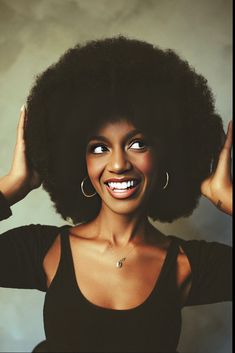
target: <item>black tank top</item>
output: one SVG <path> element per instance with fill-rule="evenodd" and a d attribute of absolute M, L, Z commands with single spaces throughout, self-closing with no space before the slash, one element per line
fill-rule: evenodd
<path fill-rule="evenodd" d="M 92 303 L 86 299 L 80 290 L 76 280 L 68 232 L 69 226 L 61 227 L 61 256 L 57 272 L 46 294 L 44 306 L 44 321 L 47 347 L 47 351 L 58 352 L 166 352 L 176 352 L 181 328 L 181 310 L 176 281 L 176 262 L 179 249 L 177 241 L 173 236 L 159 277 L 151 293 L 143 303 L 133 309 L 121 310 L 103 308 Z"/>

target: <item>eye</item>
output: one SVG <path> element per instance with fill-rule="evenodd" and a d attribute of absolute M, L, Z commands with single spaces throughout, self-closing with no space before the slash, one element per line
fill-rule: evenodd
<path fill-rule="evenodd" d="M 141 140 L 136 140 L 132 142 L 130 147 L 134 148 L 135 149 L 142 150 L 146 148 L 147 146 L 145 142 Z M 139 148 L 138 146 L 139 144 Z"/>
<path fill-rule="evenodd" d="M 98 154 L 103 154 L 101 153 L 106 152 L 102 150 L 105 149 L 107 150 L 107 147 L 105 145 L 99 144 L 94 145 L 90 146 L 89 150 L 91 153 Z"/>

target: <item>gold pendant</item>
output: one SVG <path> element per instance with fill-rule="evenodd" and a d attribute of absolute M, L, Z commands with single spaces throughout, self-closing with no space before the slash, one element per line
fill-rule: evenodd
<path fill-rule="evenodd" d="M 118 260 L 116 264 L 117 269 L 118 268 L 121 268 L 123 266 L 123 262 L 124 262 L 126 258 L 121 258 L 123 259 Z"/>

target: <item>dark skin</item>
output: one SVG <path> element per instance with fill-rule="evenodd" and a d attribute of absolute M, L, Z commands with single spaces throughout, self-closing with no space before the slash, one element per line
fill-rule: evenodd
<path fill-rule="evenodd" d="M 139 132 L 130 138 L 126 136 L 136 128 L 130 122 L 124 120 L 118 123 L 108 123 L 96 133 L 105 137 L 105 141 L 90 140 L 87 147 L 86 160 L 89 177 L 102 202 L 100 214 L 93 221 L 70 228 L 70 240 L 77 282 L 83 294 L 90 302 L 103 308 L 116 309 L 130 309 L 138 306 L 145 301 L 151 292 L 160 274 L 171 240 L 149 223 L 145 210 L 145 202 L 158 176 L 158 165 L 154 156 L 155 150 L 144 144 L 144 136 Z M 35 171 L 29 170 L 25 155 L 25 147 L 23 137 L 23 128 L 25 116 L 25 111 L 23 108 L 19 121 L 16 144 L 12 166 L 10 172 L 0 180 L 0 189 L 5 195 L 11 205 L 22 199 L 32 190 L 41 184 L 40 178 Z M 216 205 L 220 202 L 220 210 L 232 215 L 232 183 L 230 170 L 232 138 L 232 128 L 230 123 L 228 129 L 226 141 L 220 155 L 216 171 L 206 180 L 202 182 L 201 190 L 203 195 Z M 104 181 L 112 177 L 135 177 L 141 180 L 137 190 L 133 197 L 121 197 L 109 194 Z M 181 248 L 177 260 L 177 281 L 181 296 L 182 306 L 185 302 L 190 288 L 190 266 L 187 258 Z M 43 264 L 47 279 L 48 288 L 55 275 L 60 257 L 60 236 L 58 235 L 55 241 L 45 256 Z M 118 270 L 115 266 L 116 261 L 129 254 L 122 268 Z"/>
<path fill-rule="evenodd" d="M 150 224 L 144 211 L 145 200 L 147 195 L 151 191 L 156 175 L 157 165 L 153 162 L 154 150 L 149 146 L 145 145 L 143 136 L 140 132 L 133 135 L 134 126 L 124 119 L 123 122 L 108 124 L 96 134 L 105 137 L 91 140 L 88 144 L 86 158 L 89 177 L 92 183 L 102 200 L 102 205 L 99 215 L 92 222 L 70 228 L 70 239 L 77 281 L 82 292 L 89 301 L 101 307 L 116 309 L 130 309 L 138 306 L 146 300 L 152 290 L 159 275 L 169 247 L 170 241 L 167 237 Z M 110 195 L 104 181 L 110 178 L 120 178 L 126 176 L 130 178 L 137 178 L 141 180 L 138 191 L 133 198 L 120 196 L 114 197 Z M 47 255 L 44 262 L 44 267 L 48 277 L 48 287 L 55 274 L 60 256 L 60 242 L 59 237 Z M 189 262 L 183 252 L 178 257 L 178 284 L 180 288 L 190 274 Z M 116 261 L 131 252 L 121 270 L 115 267 Z M 186 287 L 182 293 L 182 302 L 186 296 Z M 132 138 L 126 138 L 132 133 Z"/>

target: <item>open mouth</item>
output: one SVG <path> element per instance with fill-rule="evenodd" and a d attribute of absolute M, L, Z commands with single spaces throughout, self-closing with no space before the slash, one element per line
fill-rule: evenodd
<path fill-rule="evenodd" d="M 130 181 L 120 182 L 109 182 L 105 183 L 106 186 L 109 192 L 113 197 L 118 198 L 124 198 L 128 197 L 132 195 L 136 192 L 139 187 L 140 183 L 140 180 L 128 180 Z"/>

